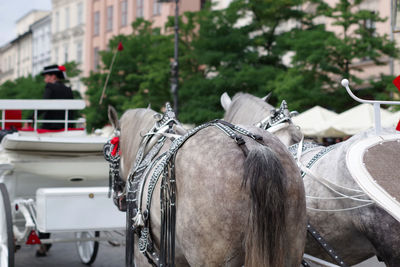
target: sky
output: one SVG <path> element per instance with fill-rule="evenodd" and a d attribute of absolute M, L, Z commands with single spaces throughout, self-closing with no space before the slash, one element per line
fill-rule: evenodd
<path fill-rule="evenodd" d="M 51 10 L 51 0 L 0 0 L 0 47 L 17 37 L 16 34 L 15 25 L 16 21 L 25 15 L 32 10 L 36 9 L 39 10 Z"/>

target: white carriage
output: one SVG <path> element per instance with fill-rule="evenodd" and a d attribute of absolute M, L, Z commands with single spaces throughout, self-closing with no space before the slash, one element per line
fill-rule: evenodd
<path fill-rule="evenodd" d="M 119 211 L 108 197 L 108 166 L 103 156 L 102 149 L 107 137 L 87 135 L 84 129 L 68 129 L 68 123 L 81 123 L 85 120 L 68 120 L 68 110 L 77 110 L 85 108 L 84 100 L 0 100 L 0 107 L 2 114 L 1 124 L 3 130 L 6 123 L 19 122 L 31 122 L 27 120 L 6 119 L 5 110 L 34 110 L 34 126 L 33 131 L 20 131 L 5 135 L 0 146 L 0 267 L 13 267 L 15 247 L 27 244 L 45 244 L 59 242 L 76 242 L 82 263 L 89 265 L 95 260 L 100 240 L 109 240 L 108 236 L 100 237 L 100 232 L 125 230 L 125 214 Z M 61 131 L 40 133 L 36 132 L 37 122 L 49 122 L 37 119 L 38 110 L 66 110 L 66 120 L 53 122 L 64 123 L 65 128 Z M 39 240 L 37 232 L 47 233 L 62 232 L 75 232 L 75 238 L 64 240 L 51 238 Z"/>

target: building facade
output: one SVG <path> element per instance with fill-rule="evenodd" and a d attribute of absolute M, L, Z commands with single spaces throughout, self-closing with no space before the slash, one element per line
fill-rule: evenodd
<path fill-rule="evenodd" d="M 400 43 L 400 6 L 396 8 L 390 3 L 395 0 L 388 1 L 382 0 L 364 0 L 359 7 L 360 9 L 369 10 L 374 13 L 378 13 L 381 18 L 387 18 L 386 21 L 374 24 L 367 21 L 365 23 L 366 27 L 372 28 L 380 35 L 387 35 L 398 44 Z M 390 75 L 400 75 L 400 60 L 394 60 L 388 57 L 383 57 L 381 60 L 383 65 L 376 66 L 373 61 L 366 58 L 352 63 L 352 67 L 362 68 L 363 72 L 357 72 L 357 76 L 367 81 L 369 79 L 379 78 L 381 74 Z M 341 34 L 340 29 L 333 25 L 331 21 L 327 18 L 320 18 L 315 22 L 321 23 L 326 25 L 327 30 L 335 32 L 339 35 Z M 227 7 L 233 0 L 212 0 L 215 9 L 222 9 Z M 323 0 L 332 7 L 339 1 L 337 0 Z M 396 21 L 396 26 L 394 29 L 394 33 L 392 32 L 391 21 L 392 19 Z M 284 58 L 286 63 L 290 64 L 290 54 Z M 287 25 L 288 28 L 296 26 L 294 25 Z M 306 11 L 308 7 L 304 7 Z"/>
<path fill-rule="evenodd" d="M 0 84 L 8 80 L 12 80 L 32 74 L 32 55 L 33 51 L 32 42 L 32 33 L 30 26 L 34 23 L 49 15 L 50 11 L 33 10 L 16 21 L 16 31 L 18 36 L 0 49 Z"/>
<path fill-rule="evenodd" d="M 364 85 L 360 85 L 362 87 L 368 86 L 368 79 L 380 79 L 380 74 L 391 75 L 400 75 L 400 60 L 393 60 L 388 57 L 382 57 L 380 60 L 384 63 L 378 66 L 371 60 L 367 58 L 352 62 L 350 68 L 353 66 L 353 72 L 359 77 L 365 81 Z M 377 23 L 376 24 L 365 20 L 364 25 L 381 36 L 386 35 L 392 38 L 398 44 L 400 40 L 398 35 L 392 33 L 391 22 L 392 11 L 390 1 L 378 0 L 365 0 L 359 5 L 358 9 L 367 10 L 378 15 L 382 18 L 386 18 L 386 21 Z M 340 28 L 333 25 L 329 19 L 323 19 L 318 22 L 326 24 L 326 29 L 335 32 L 338 36 L 343 35 Z M 334 6 L 337 2 L 337 0 L 325 0 L 325 2 L 331 6 Z M 354 67 L 361 68 L 363 72 L 355 72 Z"/>
<path fill-rule="evenodd" d="M 36 76 L 42 71 L 44 67 L 51 64 L 51 13 L 43 18 L 32 24 L 30 28 L 32 33 L 32 76 Z"/>
<path fill-rule="evenodd" d="M 0 48 L 0 84 L 1 84 L 8 80 L 12 80 L 16 77 L 14 77 L 14 73 L 16 73 L 16 57 L 17 53 L 16 48 L 12 43 L 9 43 Z"/>
<path fill-rule="evenodd" d="M 48 15 L 49 15 L 50 11 L 38 10 L 32 10 L 22 17 L 16 21 L 16 32 L 18 36 L 22 35 L 28 31 L 29 31 L 31 25 L 37 21 Z"/>
<path fill-rule="evenodd" d="M 158 27 L 163 28 L 169 16 L 174 16 L 175 12 L 175 1 L 167 2 L 162 3 L 156 0 L 94 0 L 92 1 L 87 1 L 86 14 L 87 19 L 86 28 L 86 54 L 84 71 L 84 75 L 88 76 L 91 71 L 98 71 L 98 67 L 100 63 L 100 59 L 99 52 L 108 49 L 107 45 L 110 39 L 115 36 L 121 34 L 128 35 L 132 33 L 131 23 L 138 18 L 142 18 L 146 20 L 152 21 L 154 27 Z M 187 11 L 199 11 L 204 3 L 204 0 L 179 0 L 179 13 L 182 14 Z"/>
<path fill-rule="evenodd" d="M 85 48 L 85 11 L 86 3 L 91 1 L 79 0 L 52 0 L 51 32 L 52 36 L 51 40 L 52 44 L 51 49 L 51 60 L 52 64 L 62 65 L 68 62 L 74 61 L 79 64 L 78 66 L 81 70 L 84 68 Z M 82 93 L 85 89 L 80 81 L 80 77 L 75 77 L 70 80 L 72 89 Z"/>
<path fill-rule="evenodd" d="M 16 70 L 14 73 L 14 77 L 17 78 L 22 77 L 26 77 L 32 73 L 32 35 L 31 31 L 29 31 L 24 33 L 24 34 L 19 36 L 11 42 L 13 44 L 12 45 L 16 47 Z"/>

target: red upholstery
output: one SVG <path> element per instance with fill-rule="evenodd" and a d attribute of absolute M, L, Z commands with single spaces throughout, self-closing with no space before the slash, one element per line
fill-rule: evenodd
<path fill-rule="evenodd" d="M 48 129 L 37 129 L 37 133 L 51 133 L 62 132 L 65 130 L 63 129 L 52 130 Z M 68 131 L 81 131 L 85 130 L 85 128 L 68 128 Z M 21 131 L 34 131 L 34 128 L 30 127 L 29 128 L 25 128 L 19 130 Z"/>
<path fill-rule="evenodd" d="M 22 114 L 21 110 L 5 110 L 5 119 L 8 120 L 21 120 Z M 19 129 L 22 127 L 22 123 L 18 122 L 6 122 L 5 124 L 5 128 L 6 130 L 11 129 L 11 126 L 13 126 L 17 129 Z"/>

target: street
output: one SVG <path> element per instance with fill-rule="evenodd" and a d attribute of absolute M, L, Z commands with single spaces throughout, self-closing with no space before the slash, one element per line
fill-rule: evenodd
<path fill-rule="evenodd" d="M 75 243 L 54 243 L 46 257 L 41 257 L 39 258 L 35 256 L 37 246 L 24 246 L 19 250 L 17 252 L 15 256 L 15 267 L 51 267 L 55 266 L 60 267 L 79 267 L 85 266 L 80 260 Z M 112 246 L 106 241 L 102 241 L 101 240 L 97 257 L 95 261 L 91 266 L 96 267 L 120 267 L 125 265 L 125 246 Z M 73 234 L 53 234 L 52 237 L 63 238 L 73 237 Z"/>
<path fill-rule="evenodd" d="M 54 243 L 47 256 L 39 258 L 35 256 L 37 246 L 24 246 L 16 253 L 15 258 L 16 263 L 14 267 L 51 267 L 55 266 L 60 267 L 80 267 L 85 266 L 80 261 L 80 260 L 75 243 Z M 95 261 L 91 266 L 96 267 L 123 267 L 125 264 L 125 246 L 113 246 L 105 241 L 101 241 L 97 257 Z M 353 267 L 384 267 L 385 265 L 377 261 L 376 256 L 364 262 L 356 265 Z M 53 237 L 62 238 L 62 237 L 67 238 L 73 236 L 72 234 L 64 234 L 53 234 Z"/>

